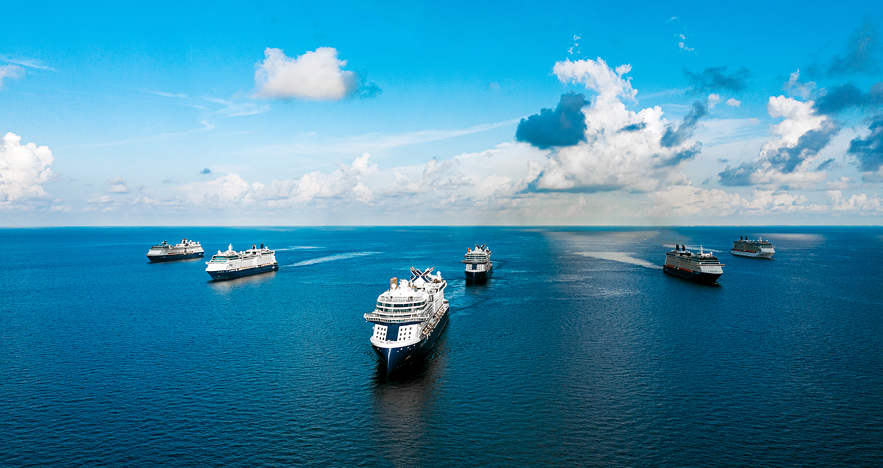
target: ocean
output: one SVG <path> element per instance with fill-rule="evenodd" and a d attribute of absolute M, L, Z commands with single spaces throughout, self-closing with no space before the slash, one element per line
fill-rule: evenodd
<path fill-rule="evenodd" d="M 152 467 L 199 466 L 673 466 L 878 466 L 883 452 L 883 227 L 463 228 L 148 228 L 0 229 L 4 250 L 0 280 L 0 465 Z M 399 375 L 387 376 L 370 346 L 371 325 L 363 319 L 393 277 L 407 278 L 410 267 L 435 267 L 447 280 L 451 319 L 429 357 Z M 223 282 L 210 282 L 204 262 L 231 243 L 238 251 L 262 242 L 275 249 L 280 271 Z M 726 266 L 717 286 L 704 286 L 662 273 L 663 254 L 677 244 L 714 251 Z M 145 255 L 152 243 L 200 240 L 207 258 L 150 265 Z M 477 242 L 493 250 L 494 276 L 486 285 L 465 285 L 462 257 Z M 730 256 L 729 249 L 739 235 L 769 239 L 778 250 L 771 261 Z"/>

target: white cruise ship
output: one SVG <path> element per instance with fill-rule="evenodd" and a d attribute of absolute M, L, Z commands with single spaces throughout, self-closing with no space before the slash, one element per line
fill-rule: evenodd
<path fill-rule="evenodd" d="M 238 252 L 233 250 L 231 244 L 226 252 L 218 251 L 207 264 L 206 272 L 215 280 L 224 280 L 278 270 L 278 264 L 275 258 L 275 252 L 262 244 L 259 248 L 255 245 L 250 249 Z"/>
<path fill-rule="evenodd" d="M 184 239 L 179 244 L 171 245 L 164 241 L 160 244 L 155 245 L 151 247 L 146 255 L 151 262 L 162 262 L 187 259 L 203 257 L 204 251 L 200 243 L 192 240 Z"/>
<path fill-rule="evenodd" d="M 493 264 L 490 260 L 491 251 L 488 249 L 486 244 L 481 246 L 476 245 L 474 250 L 470 248 L 462 261 L 466 265 L 465 270 L 465 274 L 467 282 L 472 282 L 477 283 L 486 282 L 492 276 L 493 268 Z"/>
<path fill-rule="evenodd" d="M 431 350 L 448 321 L 448 301 L 444 299 L 444 290 L 448 284 L 442 278 L 441 273 L 431 274 L 433 267 L 422 271 L 411 267 L 411 280 L 399 282 L 395 277 L 390 280 L 390 289 L 378 296 L 375 311 L 363 315 L 366 321 L 374 324 L 373 331 L 370 341 L 372 347 L 384 363 L 388 374 L 407 364 L 418 361 Z"/>
<path fill-rule="evenodd" d="M 773 245 L 767 240 L 763 240 L 759 238 L 756 240 L 750 240 L 746 237 L 740 236 L 740 240 L 735 241 L 731 250 L 731 254 L 739 256 L 770 259 L 775 252 Z"/>
<path fill-rule="evenodd" d="M 715 284 L 723 272 L 722 268 L 723 266 L 711 251 L 707 253 L 700 247 L 700 254 L 695 254 L 686 250 L 685 246 L 676 245 L 675 249 L 666 253 L 666 259 L 663 269 L 665 273 L 689 279 L 700 283 L 709 284 Z"/>

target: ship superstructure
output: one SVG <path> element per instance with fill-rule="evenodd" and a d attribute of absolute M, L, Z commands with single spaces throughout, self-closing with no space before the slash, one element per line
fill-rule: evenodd
<path fill-rule="evenodd" d="M 215 280 L 224 280 L 278 270 L 278 264 L 275 258 L 275 252 L 262 244 L 259 248 L 255 245 L 250 249 L 243 251 L 234 251 L 231 244 L 225 252 L 218 251 L 207 264 L 206 272 Z"/>
<path fill-rule="evenodd" d="M 476 244 L 474 249 L 469 248 L 462 263 L 466 264 L 465 270 L 465 274 L 467 282 L 473 282 L 477 283 L 486 282 L 492 276 L 493 268 L 493 264 L 490 260 L 491 251 L 486 244 L 480 246 Z"/>
<path fill-rule="evenodd" d="M 675 249 L 666 253 L 666 259 L 662 270 L 666 273 L 685 278 L 705 284 L 715 284 L 723 272 L 722 268 L 724 265 L 711 252 L 705 253 L 701 246 L 698 254 L 686 250 L 685 246 L 676 245 Z"/>
<path fill-rule="evenodd" d="M 151 262 L 162 262 L 204 257 L 204 250 L 199 242 L 187 239 L 183 239 L 180 244 L 171 245 L 164 241 L 160 244 L 155 245 L 151 247 L 146 255 Z"/>
<path fill-rule="evenodd" d="M 412 267 L 410 280 L 399 282 L 397 278 L 391 278 L 389 289 L 377 298 L 375 311 L 363 315 L 366 321 L 374 324 L 370 342 L 372 347 L 384 363 L 388 374 L 407 364 L 417 361 L 426 355 L 432 348 L 448 321 L 449 302 L 443 298 L 447 284 L 439 272 L 432 276 L 433 267 L 422 271 Z"/>
<path fill-rule="evenodd" d="M 731 254 L 741 256 L 756 258 L 771 258 L 775 251 L 773 246 L 768 240 L 764 240 L 759 238 L 755 240 L 749 240 L 746 236 L 744 239 L 741 235 L 739 240 L 735 241 L 731 250 Z"/>

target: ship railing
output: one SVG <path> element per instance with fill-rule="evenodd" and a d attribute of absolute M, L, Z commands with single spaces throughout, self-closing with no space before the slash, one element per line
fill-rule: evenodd
<path fill-rule="evenodd" d="M 364 315 L 365 321 L 384 323 L 400 323 L 417 322 L 425 320 L 426 317 L 423 315 L 407 316 L 397 317 L 390 317 L 385 315 L 381 315 L 370 313 Z"/>

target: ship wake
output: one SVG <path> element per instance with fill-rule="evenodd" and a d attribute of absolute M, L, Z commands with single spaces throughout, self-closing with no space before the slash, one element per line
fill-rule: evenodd
<path fill-rule="evenodd" d="M 343 260 L 375 254 L 378 252 L 353 252 L 351 253 L 345 253 L 311 259 L 306 260 L 289 265 L 287 266 L 296 267 L 300 267 L 339 260 Z"/>
<path fill-rule="evenodd" d="M 578 255 L 599 259 L 607 260 L 630 264 L 652 269 L 660 270 L 663 267 L 651 263 L 644 260 L 633 257 L 629 253 L 609 251 L 607 252 L 594 252 L 591 251 L 587 252 L 577 252 Z"/>

